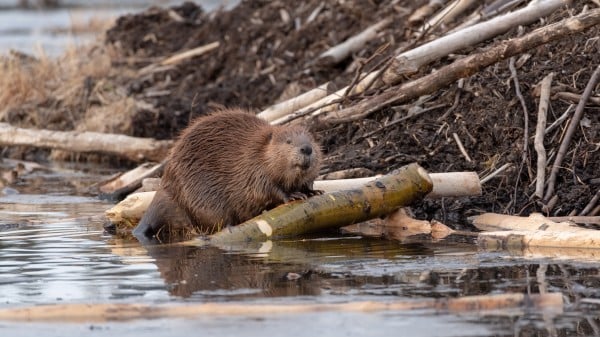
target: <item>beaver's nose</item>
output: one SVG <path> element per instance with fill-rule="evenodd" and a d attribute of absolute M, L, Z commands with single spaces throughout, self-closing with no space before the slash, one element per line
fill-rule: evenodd
<path fill-rule="evenodd" d="M 300 150 L 301 153 L 308 156 L 311 155 L 312 151 L 313 151 L 311 146 L 307 144 L 305 145 L 303 145 Z"/>

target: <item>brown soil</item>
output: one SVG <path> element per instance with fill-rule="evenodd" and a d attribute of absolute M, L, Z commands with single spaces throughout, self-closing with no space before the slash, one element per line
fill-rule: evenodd
<path fill-rule="evenodd" d="M 338 86 L 348 85 L 358 69 L 369 70 L 397 50 L 416 44 L 417 26 L 411 26 L 406 18 L 427 1 L 336 1 L 306 0 L 300 1 L 245 1 L 229 12 L 205 13 L 194 4 L 188 3 L 172 9 L 182 20 L 175 20 L 168 10 L 154 8 L 143 13 L 121 17 L 107 33 L 102 54 L 110 57 L 112 68 L 104 75 L 89 75 L 74 93 L 90 92 L 85 101 L 87 114 L 71 116 L 70 124 L 58 119 L 53 123 L 42 124 L 31 118 L 31 106 L 65 110 L 67 103 L 53 97 L 40 102 L 25 102 L 0 115 L 3 120 L 14 124 L 67 129 L 85 124 L 87 129 L 99 128 L 90 123 L 89 111 L 120 101 L 127 97 L 144 104 L 134 104 L 131 120 L 119 131 L 142 137 L 173 138 L 193 117 L 204 114 L 215 106 L 240 106 L 258 111 L 284 98 L 289 98 L 331 80 Z M 381 174 L 415 161 L 432 172 L 474 170 L 482 177 L 507 163 L 513 164 L 511 168 L 486 183 L 481 197 L 459 198 L 424 202 L 414 208 L 420 218 L 435 218 L 460 228 L 467 216 L 486 211 L 523 214 L 542 210 L 534 200 L 536 155 L 533 146 L 538 100 L 533 93 L 534 88 L 550 71 L 555 73 L 553 85 L 565 85 L 564 91 L 581 94 L 594 69 L 600 62 L 600 27 L 596 26 L 584 32 L 530 51 L 517 70 L 519 82 L 527 107 L 529 122 L 528 154 L 523 162 L 524 113 L 516 94 L 507 61 L 500 62 L 466 79 L 462 90 L 453 85 L 433 93 L 426 101 L 386 108 L 360 121 L 327 125 L 313 121 L 311 125 L 323 146 L 325 157 L 325 173 L 359 166 Z M 600 143 L 599 106 L 589 103 L 585 110 L 584 120 L 576 133 L 559 175 L 556 190 L 559 200 L 550 215 L 579 214 L 599 189 L 600 158 L 597 150 Z M 316 61 L 319 54 L 389 14 L 394 14 L 394 23 L 353 57 L 337 65 Z M 166 57 L 219 40 L 220 47 L 206 54 L 183 62 L 168 70 L 141 75 L 139 70 Z M 391 127 L 364 139 L 363 135 L 409 113 L 409 109 L 430 107 L 440 104 L 446 105 Z M 541 25 L 562 20 L 581 11 L 585 2 L 579 2 L 575 7 L 560 10 L 543 21 L 525 28 L 525 34 Z M 546 136 L 546 148 L 550 157 L 557 151 L 567 123 L 563 124 Z M 548 125 L 557 119 L 572 102 L 556 97 L 551 101 Z M 407 79 L 416 78 L 453 61 L 447 58 L 428 66 Z M 461 139 L 473 162 L 466 161 L 453 138 L 453 132 Z M 115 99 L 105 94 L 97 98 L 98 87 L 120 93 Z M 460 53 L 467 54 L 490 45 L 494 41 L 489 41 Z M 324 6 L 312 23 L 306 20 L 323 2 Z M 458 105 L 445 118 L 441 118 L 453 103 L 459 93 Z M 446 30 L 441 28 L 427 34 L 427 39 L 432 39 Z M 516 28 L 495 40 L 518 36 Z M 82 102 L 74 99 L 72 111 Z M 600 89 L 596 86 L 595 95 L 600 96 Z"/>

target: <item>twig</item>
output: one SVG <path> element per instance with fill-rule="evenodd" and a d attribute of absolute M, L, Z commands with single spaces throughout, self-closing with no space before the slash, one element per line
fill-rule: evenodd
<path fill-rule="evenodd" d="M 552 79 L 554 74 L 551 73 L 542 79 L 541 86 L 540 102 L 539 104 L 538 115 L 534 145 L 537 155 L 537 165 L 536 188 L 535 195 L 540 199 L 542 199 L 544 194 L 545 176 L 546 164 L 546 151 L 544 145 L 544 139 L 549 101 L 550 96 Z"/>
<path fill-rule="evenodd" d="M 217 41 L 211 43 L 188 50 L 174 55 L 163 60 L 157 64 L 152 64 L 139 70 L 139 74 L 143 75 L 158 71 L 165 69 L 171 69 L 167 66 L 170 66 L 178 63 L 186 59 L 201 55 L 208 52 L 213 50 L 219 47 L 220 43 Z"/>
<path fill-rule="evenodd" d="M 487 182 L 506 170 L 507 169 L 513 166 L 512 165 L 511 163 L 506 163 L 496 170 L 480 180 L 480 183 L 483 184 Z"/>
<path fill-rule="evenodd" d="M 545 129 L 545 134 L 547 134 L 564 122 L 568 117 L 575 107 L 575 105 L 571 104 L 563 114 L 558 118 L 549 126 Z"/>
<path fill-rule="evenodd" d="M 545 196 L 546 201 L 553 195 L 556 181 L 559 169 L 566 154 L 572 138 L 575 131 L 579 125 L 588 97 L 590 96 L 600 78 L 600 65 L 596 67 L 596 68 L 588 82 L 571 120 L 556 157 L 554 161 L 548 182 L 547 190 Z"/>
<path fill-rule="evenodd" d="M 453 133 L 453 137 L 460 151 L 465 158 L 468 162 L 472 162 L 472 161 L 466 150 L 463 145 L 460 139 L 456 133 Z"/>
<path fill-rule="evenodd" d="M 515 92 L 521 104 L 523 111 L 524 124 L 523 129 L 523 143 L 522 162 L 527 163 L 529 168 L 528 154 L 529 124 L 528 110 L 525 101 L 524 97 L 522 95 L 518 78 L 517 72 L 515 66 L 515 57 L 511 57 L 509 61 L 509 67 L 515 88 Z M 532 171 L 529 169 L 529 173 Z M 517 176 L 517 181 L 519 178 Z"/>
<path fill-rule="evenodd" d="M 458 80 L 456 93 L 455 94 L 455 98 L 452 106 L 441 116 L 437 119 L 437 121 L 441 121 L 446 119 L 458 106 L 460 101 L 460 97 L 464 86 L 464 78 L 462 78 Z"/>

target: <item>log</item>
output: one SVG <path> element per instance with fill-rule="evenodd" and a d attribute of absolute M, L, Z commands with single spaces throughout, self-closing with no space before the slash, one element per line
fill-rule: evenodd
<path fill-rule="evenodd" d="M 578 227 L 569 222 L 556 222 L 549 219 L 539 213 L 533 213 L 526 217 L 493 213 L 484 213 L 480 215 L 467 218 L 477 229 L 484 231 L 499 231 L 504 230 L 508 231 L 512 230 L 521 231 L 533 231 L 540 230 L 561 232 L 562 231 L 575 231 L 582 230 L 587 231 L 587 229 Z"/>
<path fill-rule="evenodd" d="M 110 134 L 94 132 L 58 131 L 35 129 L 27 129 L 15 127 L 5 123 L 0 123 L 0 145 L 7 146 L 27 146 L 58 149 L 75 152 L 98 152 L 116 155 L 136 162 L 145 161 L 161 161 L 166 155 L 173 141 L 161 141 L 150 138 L 140 138 L 128 136 L 120 134 Z"/>
<path fill-rule="evenodd" d="M 446 197 L 477 196 L 481 195 L 482 191 L 480 181 L 476 172 L 448 172 L 446 173 L 430 173 L 429 175 L 433 183 L 433 188 L 431 192 L 427 194 L 427 198 L 436 199 Z M 375 176 L 363 178 L 328 180 L 321 180 L 315 181 L 314 186 L 315 189 L 327 192 L 332 192 L 347 189 L 357 188 L 380 177 L 381 176 Z"/>
<path fill-rule="evenodd" d="M 411 164 L 367 184 L 361 189 L 348 190 L 329 193 L 312 197 L 304 202 L 295 202 L 284 204 L 257 217 L 236 226 L 227 228 L 208 237 L 208 241 L 212 244 L 235 241 L 249 241 L 253 240 L 262 241 L 270 239 L 292 236 L 332 229 L 382 216 L 423 197 L 432 190 L 432 182 L 425 170 L 417 164 Z"/>
<path fill-rule="evenodd" d="M 564 304 L 562 293 L 530 294 L 514 293 L 431 299 L 383 301 L 363 301 L 340 303 L 280 304 L 225 303 L 163 304 L 140 304 L 118 303 L 81 304 L 77 303 L 67 304 L 52 304 L 0 309 L 0 320 L 5 321 L 93 323 L 97 323 L 117 321 L 119 322 L 137 319 L 163 319 L 168 317 L 189 318 L 209 316 L 224 316 L 241 315 L 245 316 L 290 314 L 324 312 L 357 312 L 396 311 L 433 310 L 438 313 L 475 313 L 482 314 L 486 312 L 511 309 L 532 310 L 552 310 L 556 312 L 562 312 Z"/>
<path fill-rule="evenodd" d="M 600 249 L 600 231 L 585 229 L 572 231 L 547 231 L 543 230 L 529 231 L 522 230 L 489 232 L 483 232 L 478 234 L 478 245 L 486 250 L 509 249 L 528 249 L 532 247 L 574 248 L 579 249 Z"/>
<path fill-rule="evenodd" d="M 534 213 L 527 217 L 522 217 L 491 213 L 487 213 L 470 218 L 476 228 L 486 231 L 478 234 L 478 244 L 487 250 L 508 249 L 529 249 L 533 247 L 586 248 L 600 249 L 600 231 L 578 227 L 568 222 L 554 222 L 538 213 Z"/>

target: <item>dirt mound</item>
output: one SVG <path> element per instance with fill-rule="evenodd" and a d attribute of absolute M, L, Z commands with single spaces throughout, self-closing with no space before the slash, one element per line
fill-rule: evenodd
<path fill-rule="evenodd" d="M 158 111 L 138 115 L 139 127 L 134 129 L 134 135 L 170 138 L 193 117 L 204 114 L 214 105 L 239 106 L 256 110 L 270 105 L 282 96 L 291 97 L 326 81 L 334 80 L 344 84 L 353 73 L 345 72 L 348 62 L 331 67 L 315 61 L 319 54 L 372 24 L 372 18 L 381 17 L 392 9 L 391 4 L 381 5 L 368 1 L 355 1 L 345 2 L 312 0 L 301 3 L 282 1 L 245 1 L 230 11 L 205 14 L 193 3 L 186 3 L 169 11 L 155 8 L 141 14 L 121 17 L 113 28 L 106 32 L 106 42 L 115 45 L 123 58 L 134 59 L 140 69 L 155 60 L 217 41 L 221 43 L 216 50 L 177 65 L 174 69 L 135 78 L 127 86 L 131 94 L 143 96 Z M 361 53 L 367 54 L 391 37 L 386 36 Z M 397 31 L 402 32 L 404 23 L 398 22 Z M 164 93 L 148 98 L 148 93 Z"/>
<path fill-rule="evenodd" d="M 332 80 L 333 87 L 348 85 L 358 71 L 368 71 L 397 51 L 424 42 L 416 25 L 411 27 L 407 18 L 427 1 L 402 2 L 392 1 L 333 1 L 307 0 L 302 2 L 280 1 L 245 1 L 230 11 L 207 13 L 190 2 L 170 9 L 153 8 L 143 13 L 121 17 L 106 34 L 106 45 L 88 51 L 88 60 L 110 60 L 111 67 L 100 72 L 85 71 L 67 94 L 38 95 L 11 105 L 0 114 L 3 120 L 14 124 L 61 129 L 111 130 L 141 137 L 173 138 L 192 118 L 204 114 L 214 106 L 239 106 L 258 110 Z M 582 33 L 543 45 L 516 58 L 517 77 L 527 110 L 527 116 L 518 98 L 507 61 L 500 62 L 464 80 L 460 88 L 454 84 L 409 104 L 387 107 L 361 120 L 332 123 L 311 122 L 324 147 L 326 172 L 358 167 L 381 174 L 415 161 L 433 172 L 475 170 L 482 178 L 507 163 L 509 168 L 485 184 L 483 196 L 425 202 L 415 210 L 420 217 L 438 219 L 450 224 L 461 225 L 466 216 L 482 212 L 525 213 L 542 210 L 534 198 L 536 155 L 533 146 L 538 99 L 533 90 L 543 77 L 554 71 L 553 84 L 562 95 L 552 96 L 548 125 L 556 121 L 578 98 L 600 60 L 599 44 L 600 28 L 596 26 Z M 585 108 L 585 116 L 575 136 L 557 180 L 558 203 L 549 214 L 554 215 L 578 214 L 598 191 L 600 128 L 597 103 L 592 102 Z M 394 22 L 351 57 L 336 65 L 317 59 L 322 52 L 391 14 Z M 219 41 L 219 48 L 170 66 L 156 66 L 167 57 Z M 525 34 L 549 22 L 556 22 L 581 12 L 585 4 L 579 3 L 573 8 L 563 8 L 541 22 L 524 28 Z M 548 132 L 545 143 L 550 161 L 555 157 L 568 121 Z M 428 74 L 461 56 L 453 55 L 422 68 L 418 73 L 406 77 L 406 81 Z M 119 118 L 107 128 L 108 116 L 99 119 L 95 110 L 110 115 L 108 107 L 124 100 L 119 109 L 129 122 Z M 432 39 L 451 28 L 442 26 L 428 32 L 425 39 Z M 507 39 L 521 34 L 516 27 L 496 40 Z M 488 41 L 461 53 L 467 54 L 489 46 Z M 389 122 L 405 116 L 406 122 L 386 126 Z M 469 159 L 459 149 L 457 139 L 462 142 Z M 364 99 L 351 96 L 347 104 Z M 525 115 L 528 119 L 527 134 L 524 129 Z M 59 86 L 53 92 L 67 92 Z M 465 17 L 456 19 L 455 26 L 463 21 Z M 49 118 L 58 112 L 64 117 Z M 596 207 L 589 215 L 600 213 Z M 424 108 L 432 110 L 419 115 Z M 524 142 L 528 150 L 524 156 Z"/>

